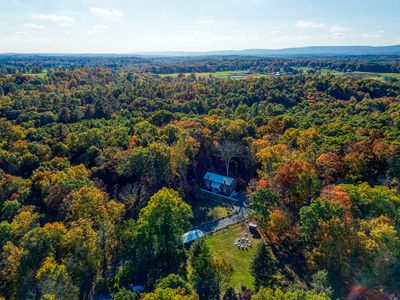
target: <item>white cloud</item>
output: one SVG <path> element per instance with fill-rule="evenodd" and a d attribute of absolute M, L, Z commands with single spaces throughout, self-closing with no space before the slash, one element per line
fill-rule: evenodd
<path fill-rule="evenodd" d="M 23 31 L 18 31 L 20 32 L 15 32 L 14 36 L 15 35 L 17 37 L 30 37 L 31 35 L 31 33 Z"/>
<path fill-rule="evenodd" d="M 281 30 L 273 30 L 269 32 L 271 35 L 277 35 L 282 33 Z"/>
<path fill-rule="evenodd" d="M 377 33 L 365 33 L 361 35 L 361 37 L 366 38 L 377 38 L 382 37 L 382 35 Z"/>
<path fill-rule="evenodd" d="M 124 16 L 124 14 L 120 11 L 116 9 L 109 10 L 107 9 L 96 7 L 89 7 L 90 12 L 95 15 L 106 19 L 111 19 L 115 20 L 120 18 Z"/>
<path fill-rule="evenodd" d="M 346 37 L 346 34 L 342 32 L 333 32 L 335 33 L 331 33 L 330 37 L 335 38 L 342 38 Z"/>
<path fill-rule="evenodd" d="M 56 23 L 61 26 L 70 26 L 75 20 L 75 19 L 69 16 L 60 15 L 52 14 L 39 14 L 37 17 L 38 19 L 43 20 L 52 21 Z"/>
<path fill-rule="evenodd" d="M 343 38 L 347 37 L 352 36 L 350 28 L 345 27 L 335 24 L 333 24 L 329 26 L 330 37 L 333 38 Z"/>
<path fill-rule="evenodd" d="M 216 22 L 213 16 L 203 16 L 199 18 L 199 23 L 203 25 L 212 25 L 216 23 Z"/>
<path fill-rule="evenodd" d="M 109 30 L 110 28 L 109 26 L 100 24 L 97 24 L 92 27 L 92 28 L 85 31 L 85 34 L 92 35 L 98 34 Z"/>
<path fill-rule="evenodd" d="M 39 24 L 31 23 L 26 23 L 22 25 L 24 26 L 22 27 L 33 29 L 43 29 L 46 27 L 44 26 Z"/>
<path fill-rule="evenodd" d="M 332 33 L 341 33 L 350 31 L 350 29 L 336 24 L 334 24 L 329 27 L 329 31 Z"/>
<path fill-rule="evenodd" d="M 296 27 L 304 29 L 310 29 L 323 28 L 325 25 L 322 23 L 316 23 L 311 21 L 299 20 L 296 23 Z"/>

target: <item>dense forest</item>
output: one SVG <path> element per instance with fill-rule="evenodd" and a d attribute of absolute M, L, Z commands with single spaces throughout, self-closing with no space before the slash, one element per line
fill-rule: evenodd
<path fill-rule="evenodd" d="M 400 73 L 399 57 L 293 57 L 287 58 L 245 57 L 153 58 L 91 56 L 30 56 L 6 55 L 0 58 L 0 298 L 9 299 L 110 299 L 226 299 L 394 299 L 400 292 L 400 82 L 338 76 L 316 72 L 300 72 L 298 68 L 328 69 L 342 71 Z M 187 247 L 182 244 L 182 235 L 192 228 L 199 191 L 205 172 L 211 170 L 225 175 L 226 164 L 220 154 L 223 145 L 240 150 L 240 155 L 233 156 L 228 171 L 238 182 L 238 189 L 245 193 L 252 212 L 249 218 L 258 225 L 261 239 L 249 264 L 254 284 L 237 289 L 231 286 L 232 267 L 223 259 L 217 259 L 204 238 Z M 290 71 L 291 75 L 239 79 L 187 76 L 159 76 L 159 74 L 227 71 L 268 73 L 281 70 Z M 131 285 L 144 287 L 144 291 L 132 292 Z"/>
<path fill-rule="evenodd" d="M 400 73 L 400 57 L 395 55 L 387 56 L 382 55 L 350 56 L 337 57 L 323 56 L 294 56 L 290 57 L 224 56 L 176 57 L 157 57 L 145 56 L 141 57 L 118 55 L 111 56 L 101 55 L 92 56 L 86 55 L 67 56 L 57 55 L 50 56 L 42 55 L 21 55 L 11 54 L 0 56 L 0 74 L 15 74 L 32 73 L 37 74 L 49 69 L 73 70 L 78 68 L 101 67 L 116 71 L 123 69 L 128 70 L 134 68 L 143 72 L 150 72 L 156 74 L 185 73 L 226 71 L 244 71 L 264 73 L 269 73 L 283 70 L 295 72 L 295 68 L 312 68 L 316 70 L 327 69 L 345 72 L 369 72 L 392 73 Z"/>

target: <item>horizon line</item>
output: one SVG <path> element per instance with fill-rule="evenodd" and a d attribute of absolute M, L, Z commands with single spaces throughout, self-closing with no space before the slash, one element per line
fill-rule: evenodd
<path fill-rule="evenodd" d="M 136 55 L 140 55 L 148 53 L 153 53 L 157 54 L 166 53 L 205 53 L 232 52 L 259 51 L 277 51 L 297 49 L 322 48 L 355 48 L 359 47 L 372 48 L 379 48 L 400 47 L 400 44 L 391 44 L 389 45 L 325 45 L 299 46 L 279 48 L 253 48 L 231 49 L 209 50 L 138 50 L 134 50 L 130 52 L 68 52 L 18 52 L 14 51 L 0 52 L 0 55 Z"/>

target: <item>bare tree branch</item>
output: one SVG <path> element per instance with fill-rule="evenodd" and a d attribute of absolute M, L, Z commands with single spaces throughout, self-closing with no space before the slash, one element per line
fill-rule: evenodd
<path fill-rule="evenodd" d="M 224 141 L 217 145 L 218 156 L 224 161 L 226 169 L 226 176 L 229 176 L 229 169 L 231 161 L 234 158 L 243 157 L 244 153 L 244 148 L 242 145 L 235 143 L 231 141 Z"/>

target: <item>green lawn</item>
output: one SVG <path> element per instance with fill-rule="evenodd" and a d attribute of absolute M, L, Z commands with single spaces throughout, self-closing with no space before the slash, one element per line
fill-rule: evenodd
<path fill-rule="evenodd" d="M 45 69 L 40 73 L 31 73 L 15 74 L 7 74 L 4 76 L 9 77 L 10 77 L 18 75 L 26 76 L 31 77 L 36 77 L 45 78 L 48 72 L 47 69 Z"/>
<path fill-rule="evenodd" d="M 221 71 L 217 72 L 212 72 L 214 73 L 206 72 L 202 72 L 194 73 L 197 79 L 198 78 L 208 78 L 211 74 L 213 77 L 220 78 L 227 78 L 230 76 L 246 76 L 251 73 L 249 73 L 245 71 Z M 160 77 L 171 77 L 175 78 L 179 76 L 179 73 L 172 73 L 170 74 L 159 74 Z M 266 74 L 254 73 L 255 74 L 251 74 L 251 76 L 257 78 L 266 76 L 270 76 Z M 183 73 L 184 76 L 187 77 L 191 75 L 191 73 Z M 242 78 L 236 78 L 239 79 L 245 79 L 248 77 L 244 77 Z"/>
<path fill-rule="evenodd" d="M 258 239 L 255 240 L 250 237 L 250 239 L 253 243 L 253 247 L 246 251 L 244 250 L 239 250 L 234 244 L 235 239 L 239 238 L 244 234 L 241 226 L 236 227 L 221 231 L 209 237 L 206 241 L 212 252 L 215 257 L 222 258 L 227 262 L 231 264 L 234 270 L 231 282 L 231 286 L 238 290 L 243 285 L 254 289 L 253 278 L 250 271 L 250 264 L 256 249 L 256 245 L 262 240 Z"/>
<path fill-rule="evenodd" d="M 236 212 L 233 206 L 225 203 L 212 200 L 200 193 L 196 198 L 192 198 L 188 200 L 188 204 L 192 207 L 194 217 L 192 221 L 192 226 L 197 226 L 202 224 L 208 222 L 230 215 Z"/>
<path fill-rule="evenodd" d="M 43 70 L 43 72 L 39 73 L 29 73 L 23 74 L 23 75 L 35 77 L 45 78 L 47 75 L 47 70 Z"/>
<path fill-rule="evenodd" d="M 379 80 L 384 80 L 384 77 L 388 77 L 400 79 L 400 74 L 398 73 L 382 73 L 364 72 L 353 72 L 350 74 L 357 74 L 366 75 L 367 77 L 367 78 Z"/>
<path fill-rule="evenodd" d="M 326 69 L 322 69 L 320 70 L 321 74 L 332 74 L 338 76 L 349 76 L 353 75 L 358 76 L 356 75 L 361 76 L 366 79 L 371 79 L 383 81 L 384 77 L 388 77 L 400 79 L 400 74 L 398 73 L 385 73 L 365 72 L 357 72 L 359 71 L 351 72 L 341 72 L 334 70 Z"/>

